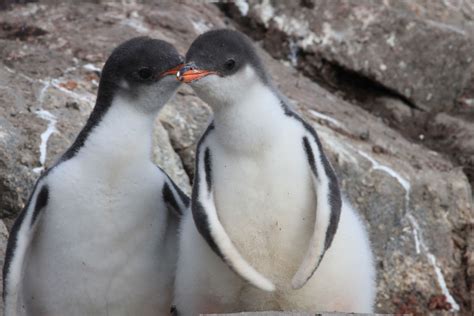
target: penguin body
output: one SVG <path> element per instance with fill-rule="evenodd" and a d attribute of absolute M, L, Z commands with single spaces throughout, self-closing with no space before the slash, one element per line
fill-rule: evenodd
<path fill-rule="evenodd" d="M 4 269 L 4 295 L 6 315 L 152 315 L 168 313 L 171 300 L 176 254 L 178 221 L 188 204 L 188 198 L 163 171 L 154 165 L 151 160 L 153 122 L 157 111 L 171 98 L 178 86 L 174 77 L 164 74 L 180 63 L 180 56 L 170 44 L 142 37 L 125 42 L 114 51 L 104 67 L 96 105 L 86 125 L 72 146 L 57 163 L 38 180 L 29 202 L 18 218 L 10 235 Z"/>
<path fill-rule="evenodd" d="M 193 43 L 186 56 L 186 65 L 179 73 L 180 79 L 189 83 L 200 97 L 210 105 L 214 112 L 214 120 L 198 144 L 191 208 L 193 214 L 187 214 L 182 224 L 174 301 L 179 315 L 185 316 L 203 313 L 221 313 L 245 311 L 279 310 L 359 312 L 371 312 L 375 293 L 373 260 L 369 242 L 362 222 L 348 202 L 342 198 L 335 175 L 315 131 L 294 112 L 289 107 L 286 100 L 272 85 L 248 39 L 239 33 L 227 30 L 217 30 L 203 34 Z"/>

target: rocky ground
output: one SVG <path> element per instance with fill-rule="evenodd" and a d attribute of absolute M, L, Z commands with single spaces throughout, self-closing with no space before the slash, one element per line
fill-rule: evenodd
<path fill-rule="evenodd" d="M 71 143 L 92 109 L 101 67 L 113 46 L 133 36 L 147 35 L 169 41 L 183 53 L 197 35 L 211 28 L 223 27 L 238 28 L 254 38 L 277 85 L 292 101 L 296 109 L 316 128 L 338 174 L 347 197 L 361 212 L 369 229 L 378 267 L 378 294 L 376 308 L 377 312 L 424 313 L 431 311 L 457 311 L 466 315 L 470 314 L 474 292 L 474 217 L 471 185 L 474 181 L 474 4 L 472 0 L 416 1 L 304 1 L 291 2 L 255 1 L 218 5 L 191 2 L 150 4 L 104 2 L 96 1 L 79 5 L 38 3 L 11 6 L 0 13 L 0 217 L 8 228 L 23 206 L 35 180 Z M 212 112 L 188 89 L 184 86 L 156 120 L 154 159 L 188 192 L 193 173 L 194 148 Z M 4 252 L 7 231 L 0 221 L 0 252 Z"/>

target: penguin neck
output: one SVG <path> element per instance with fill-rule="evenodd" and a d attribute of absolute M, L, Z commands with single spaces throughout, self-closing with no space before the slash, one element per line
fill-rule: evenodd
<path fill-rule="evenodd" d="M 238 148 L 243 151 L 258 152 L 274 143 L 275 139 L 281 132 L 281 126 L 285 117 L 284 112 L 277 94 L 274 89 L 259 83 L 254 85 L 241 96 L 243 97 L 236 102 L 218 107 L 214 110 L 214 122 L 215 128 L 219 141 L 226 146 L 234 148 Z"/>
<path fill-rule="evenodd" d="M 146 112 L 141 110 L 138 105 L 132 104 L 125 99 L 120 97 L 115 97 L 111 102 L 110 107 L 98 111 L 101 116 L 95 126 L 91 128 L 84 142 L 83 147 L 78 154 L 83 158 L 106 162 L 113 160 L 120 160 L 127 161 L 131 163 L 147 161 L 151 160 L 153 123 L 157 113 Z M 90 120 L 93 118 L 96 113 L 92 113 Z"/>

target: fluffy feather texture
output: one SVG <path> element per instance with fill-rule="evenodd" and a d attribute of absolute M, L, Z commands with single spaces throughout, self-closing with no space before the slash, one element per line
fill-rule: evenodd
<path fill-rule="evenodd" d="M 343 201 L 339 227 L 331 245 L 314 274 L 300 290 L 292 289 L 303 285 L 322 249 L 310 247 L 307 255 L 305 250 L 312 243 L 324 248 L 324 240 L 329 221 L 328 214 L 328 192 L 317 187 L 328 187 L 324 175 L 314 179 L 302 141 L 304 137 L 311 137 L 306 126 L 298 119 L 290 115 L 282 108 L 280 94 L 269 85 L 263 82 L 251 66 L 247 65 L 234 74 L 227 76 L 209 75 L 191 84 L 196 93 L 211 106 L 214 112 L 214 128 L 199 145 L 200 149 L 208 148 L 212 156 L 212 196 L 208 197 L 208 203 L 214 202 L 217 215 L 210 216 L 211 221 L 219 221 L 236 251 L 249 265 L 276 286 L 275 292 L 266 292 L 253 286 L 233 272 L 235 264 L 226 265 L 209 247 L 199 233 L 190 213 L 185 217 L 181 232 L 175 295 L 174 300 L 180 314 L 185 316 L 205 313 L 269 310 L 287 310 L 371 312 L 375 294 L 373 261 L 369 242 L 361 221 L 347 201 Z M 233 261 L 234 251 L 224 241 L 222 248 L 224 259 Z M 321 162 L 317 144 L 311 139 L 313 154 Z M 198 186 L 206 186 L 203 175 Z M 220 238 L 222 230 L 217 230 L 216 239 Z"/>

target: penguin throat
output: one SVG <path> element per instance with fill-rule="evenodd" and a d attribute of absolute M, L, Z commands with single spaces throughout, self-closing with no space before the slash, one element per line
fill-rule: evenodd
<path fill-rule="evenodd" d="M 134 104 L 129 104 L 124 98 L 116 97 L 98 122 L 96 126 L 92 127 L 84 142 L 84 145 L 79 152 L 85 157 L 90 157 L 96 160 L 120 159 L 126 161 L 134 162 L 152 159 L 151 158 L 153 123 L 156 112 L 146 113 L 137 108 Z"/>
<path fill-rule="evenodd" d="M 274 94 L 272 90 L 262 86 L 249 92 L 240 102 L 229 104 L 214 111 L 216 132 L 220 142 L 227 147 L 237 148 L 243 151 L 260 151 L 274 143 L 275 137 L 279 137 L 281 130 L 281 122 L 285 117 L 280 105 L 278 97 Z"/>

